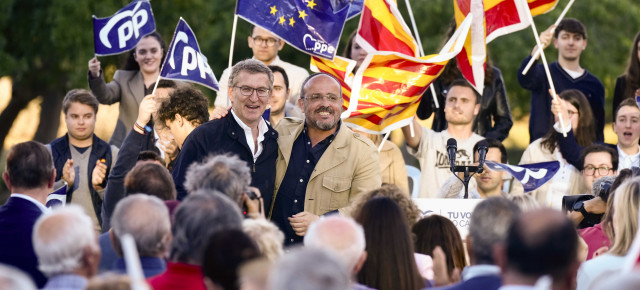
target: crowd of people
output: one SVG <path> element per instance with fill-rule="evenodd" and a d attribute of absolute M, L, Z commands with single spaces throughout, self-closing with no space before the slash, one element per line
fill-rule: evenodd
<path fill-rule="evenodd" d="M 531 91 L 530 143 L 519 164 L 559 161 L 561 167 L 549 182 L 530 192 L 514 180 L 506 187 L 509 174 L 485 168 L 469 182 L 469 198 L 478 200 L 470 216 L 466 237 L 448 217 L 421 211 L 410 194 L 406 167 L 399 147 L 378 137 L 353 131 L 341 119 L 343 99 L 340 81 L 328 73 L 310 73 L 277 57 L 285 42 L 261 27 L 253 27 L 247 40 L 254 59 L 242 60 L 224 72 L 212 112 L 207 97 L 193 85 L 167 79 L 156 82 L 167 48 L 157 32 L 143 38 L 129 56 L 126 66 L 107 84 L 97 57 L 88 62 L 89 89 L 73 89 L 66 94 L 62 105 L 67 134 L 45 145 L 30 140 L 9 149 L 3 178 L 12 195 L 0 209 L 0 289 L 133 289 L 135 284 L 152 289 L 496 289 L 639 289 L 640 275 L 623 271 L 629 257 L 638 230 L 640 201 L 640 107 L 633 96 L 640 94 L 640 33 L 635 37 L 628 70 L 617 80 L 613 115 L 617 144 L 603 144 L 604 112 L 604 86 L 580 64 L 580 55 L 587 45 L 587 31 L 580 21 L 569 17 L 540 35 L 542 46 L 555 45 L 559 60 L 548 66 L 558 94 L 552 97 L 542 63 L 521 74 L 537 48 L 525 58 L 517 76 L 521 86 Z M 451 166 L 473 166 L 484 160 L 507 164 L 508 156 L 503 143 L 513 124 L 501 70 L 488 63 L 484 90 L 480 95 L 462 76 L 454 61 L 449 63 L 435 83 L 435 97 L 428 91 L 417 109 L 417 118 L 434 117 L 432 128 L 423 127 L 417 120 L 402 129 L 408 153 L 419 159 L 421 174 L 418 198 L 465 199 L 464 186 L 451 172 Z M 99 104 L 121 103 L 115 131 L 107 143 L 94 134 Z M 361 64 L 366 54 L 351 35 L 344 55 Z M 447 145 L 450 138 L 457 140 L 455 164 L 451 163 Z M 128 238 L 133 240 L 140 264 L 131 262 Z M 62 206 L 52 203 L 52 192 L 63 193 Z M 434 99 L 443 104 L 436 110 Z"/>

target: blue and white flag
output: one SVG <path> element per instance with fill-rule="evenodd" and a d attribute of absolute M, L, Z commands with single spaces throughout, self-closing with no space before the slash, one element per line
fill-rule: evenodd
<path fill-rule="evenodd" d="M 218 91 L 219 87 L 217 80 L 211 68 L 208 63 L 207 59 L 201 52 L 195 35 L 184 19 L 180 18 L 167 54 L 161 70 L 160 77 L 170 79 L 197 83 Z"/>
<path fill-rule="evenodd" d="M 155 22 L 150 3 L 146 0 L 134 1 L 129 4 L 110 17 L 102 18 L 98 18 L 93 14 L 95 55 L 109 55 L 118 54 L 134 48 L 143 37 L 155 31 Z"/>
<path fill-rule="evenodd" d="M 61 187 L 48 194 L 46 202 L 46 206 L 47 208 L 51 208 L 59 206 L 64 206 L 66 203 L 67 192 L 67 188 L 66 184 Z"/>
<path fill-rule="evenodd" d="M 349 11 L 347 17 L 347 19 L 350 19 L 358 15 L 362 12 L 364 4 L 364 0 L 350 0 L 350 6 Z"/>
<path fill-rule="evenodd" d="M 488 168 L 492 170 L 505 171 L 510 174 L 522 184 L 525 192 L 530 192 L 537 189 L 548 181 L 551 180 L 560 168 L 560 163 L 556 161 L 528 164 L 524 164 L 516 166 L 503 164 L 490 161 L 486 161 L 485 163 Z"/>
<path fill-rule="evenodd" d="M 349 0 L 265 0 L 261 1 L 251 0 L 237 0 L 236 14 L 248 21 L 273 33 L 294 47 L 310 55 L 333 60 L 337 50 L 338 44 L 349 10 Z"/>

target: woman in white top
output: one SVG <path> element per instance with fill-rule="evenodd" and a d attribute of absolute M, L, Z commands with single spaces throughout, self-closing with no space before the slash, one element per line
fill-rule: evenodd
<path fill-rule="evenodd" d="M 561 207 L 562 196 L 566 195 L 583 194 L 587 191 L 579 171 L 573 166 L 565 161 L 562 157 L 557 144 L 557 136 L 556 129 L 552 127 L 543 138 L 537 139 L 529 145 L 523 154 L 519 164 L 526 164 L 553 161 L 560 161 L 561 167 L 552 180 L 551 180 L 536 190 L 530 193 L 538 202 L 540 205 L 549 206 L 560 209 Z M 577 143 L 583 146 L 588 146 L 596 141 L 596 126 L 590 105 L 585 96 L 579 90 L 565 90 L 558 97 L 566 101 L 568 113 L 571 121 L 570 124 L 575 136 Z M 516 182 L 512 189 L 511 193 L 521 193 L 524 191 L 521 184 Z"/>
<path fill-rule="evenodd" d="M 604 231 L 612 242 L 608 252 L 595 258 L 583 263 L 578 271 L 577 280 L 577 290 L 588 289 L 592 283 L 609 274 L 620 271 L 624 262 L 625 256 L 630 248 L 638 229 L 638 217 L 640 198 L 640 177 L 636 177 L 624 183 L 613 192 L 608 201 L 613 202 L 612 213 L 612 224 L 613 232 L 609 231 Z"/>

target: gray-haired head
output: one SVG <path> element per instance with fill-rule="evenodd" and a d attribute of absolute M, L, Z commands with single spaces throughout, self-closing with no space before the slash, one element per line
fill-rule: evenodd
<path fill-rule="evenodd" d="M 617 177 L 617 175 L 612 175 L 614 176 L 604 176 L 597 179 L 593 182 L 591 195 L 598 196 L 604 185 L 608 183 L 609 188 L 613 183 Z"/>
<path fill-rule="evenodd" d="M 250 74 L 256 74 L 263 73 L 268 76 L 270 85 L 269 89 L 272 90 L 273 86 L 274 78 L 273 73 L 265 64 L 258 60 L 252 59 L 247 59 L 237 63 L 232 67 L 230 76 L 228 82 L 228 87 L 233 88 L 237 83 L 237 77 L 242 71 L 246 72 Z"/>
<path fill-rule="evenodd" d="M 312 290 L 341 290 L 350 289 L 349 271 L 341 264 L 335 256 L 326 250 L 307 248 L 299 248 L 286 253 L 276 264 L 272 272 L 268 285 L 268 289 L 289 290 L 301 289 Z"/>
<path fill-rule="evenodd" d="M 208 190 L 198 190 L 187 196 L 176 209 L 172 226 L 172 230 L 173 238 L 171 244 L 170 257 L 172 261 L 192 264 L 201 265 L 207 245 L 212 235 L 224 229 L 241 229 L 241 225 L 243 217 L 237 204 L 232 201 L 226 196 L 219 192 Z"/>
<path fill-rule="evenodd" d="M 49 277 L 64 274 L 72 273 L 82 267 L 87 266 L 83 264 L 83 258 L 87 248 L 91 248 L 92 250 L 99 251 L 99 245 L 97 244 L 96 233 L 91 219 L 80 206 L 72 204 L 66 206 L 57 208 L 52 212 L 41 216 L 34 225 L 34 229 L 32 237 L 34 250 L 38 258 L 40 271 Z"/>
<path fill-rule="evenodd" d="M 15 267 L 3 264 L 0 264 L 0 289 L 7 290 L 33 290 L 37 289 L 35 284 L 28 275 Z"/>
<path fill-rule="evenodd" d="M 213 155 L 208 157 L 200 163 L 193 163 L 188 169 L 185 178 L 185 186 L 188 192 L 194 192 L 201 189 L 218 191 L 226 195 L 239 205 L 241 202 L 242 194 L 249 189 L 251 178 L 250 170 L 246 162 L 242 160 L 235 155 L 227 154 L 221 155 Z"/>
<path fill-rule="evenodd" d="M 508 230 L 510 225 L 521 212 L 520 208 L 514 202 L 502 197 L 489 197 L 478 204 L 473 211 L 470 218 L 469 233 L 475 264 L 495 264 L 493 257 L 493 251 L 494 245 L 505 242 Z"/>
<path fill-rule="evenodd" d="M 322 219 L 311 224 L 304 238 L 304 245 L 308 247 L 328 250 L 334 252 L 344 266 L 352 272 L 363 254 L 366 247 L 364 231 L 361 225 L 360 225 L 350 218 L 337 215 L 333 215 Z"/>
<path fill-rule="evenodd" d="M 134 194 L 126 197 L 118 202 L 113 213 L 111 225 L 116 239 L 114 241 L 114 248 L 119 255 L 122 256 L 121 246 L 119 240 L 124 234 L 130 234 L 133 238 L 140 256 L 159 257 L 163 257 L 167 250 L 171 239 L 171 226 L 169 212 L 165 204 L 157 197 L 144 194 Z"/>

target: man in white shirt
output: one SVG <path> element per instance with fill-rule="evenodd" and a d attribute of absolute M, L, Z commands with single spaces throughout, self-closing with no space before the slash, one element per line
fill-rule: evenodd
<path fill-rule="evenodd" d="M 472 132 L 473 122 L 480 109 L 480 105 L 477 101 L 477 95 L 472 86 L 465 79 L 459 79 L 452 83 L 447 93 L 445 107 L 445 118 L 447 122 L 447 129 L 440 132 L 436 132 L 428 128 L 416 129 L 412 137 L 410 126 L 404 126 L 402 130 L 407 144 L 409 153 L 418 158 L 421 166 L 421 180 L 420 197 L 436 197 L 439 189 L 451 175 L 446 143 L 449 138 L 455 138 L 458 146 L 456 154 L 456 166 L 472 165 L 473 161 L 473 146 L 484 138 Z M 416 118 L 413 119 L 414 128 L 421 128 Z"/>
<path fill-rule="evenodd" d="M 629 98 L 622 101 L 618 108 L 614 117 L 613 130 L 616 134 L 618 138 L 617 151 L 618 151 L 619 161 L 618 170 L 629 168 L 633 166 L 640 166 L 640 147 L 639 143 L 640 137 L 640 109 L 634 99 Z"/>
<path fill-rule="evenodd" d="M 308 71 L 303 68 L 284 61 L 279 58 L 278 53 L 284 46 L 285 42 L 270 32 L 259 27 L 251 26 L 251 36 L 248 36 L 248 46 L 252 49 L 253 55 L 253 59 L 259 60 L 266 65 L 277 66 L 281 67 L 285 70 L 290 82 L 291 96 L 289 102 L 294 105 L 296 104 L 299 96 L 301 84 L 309 75 Z M 227 97 L 228 81 L 230 71 L 227 67 L 223 72 L 219 80 L 219 85 L 220 89 L 217 95 L 214 103 L 215 107 L 220 107 L 226 110 L 230 104 Z M 216 110 L 212 117 L 215 118 Z"/>

